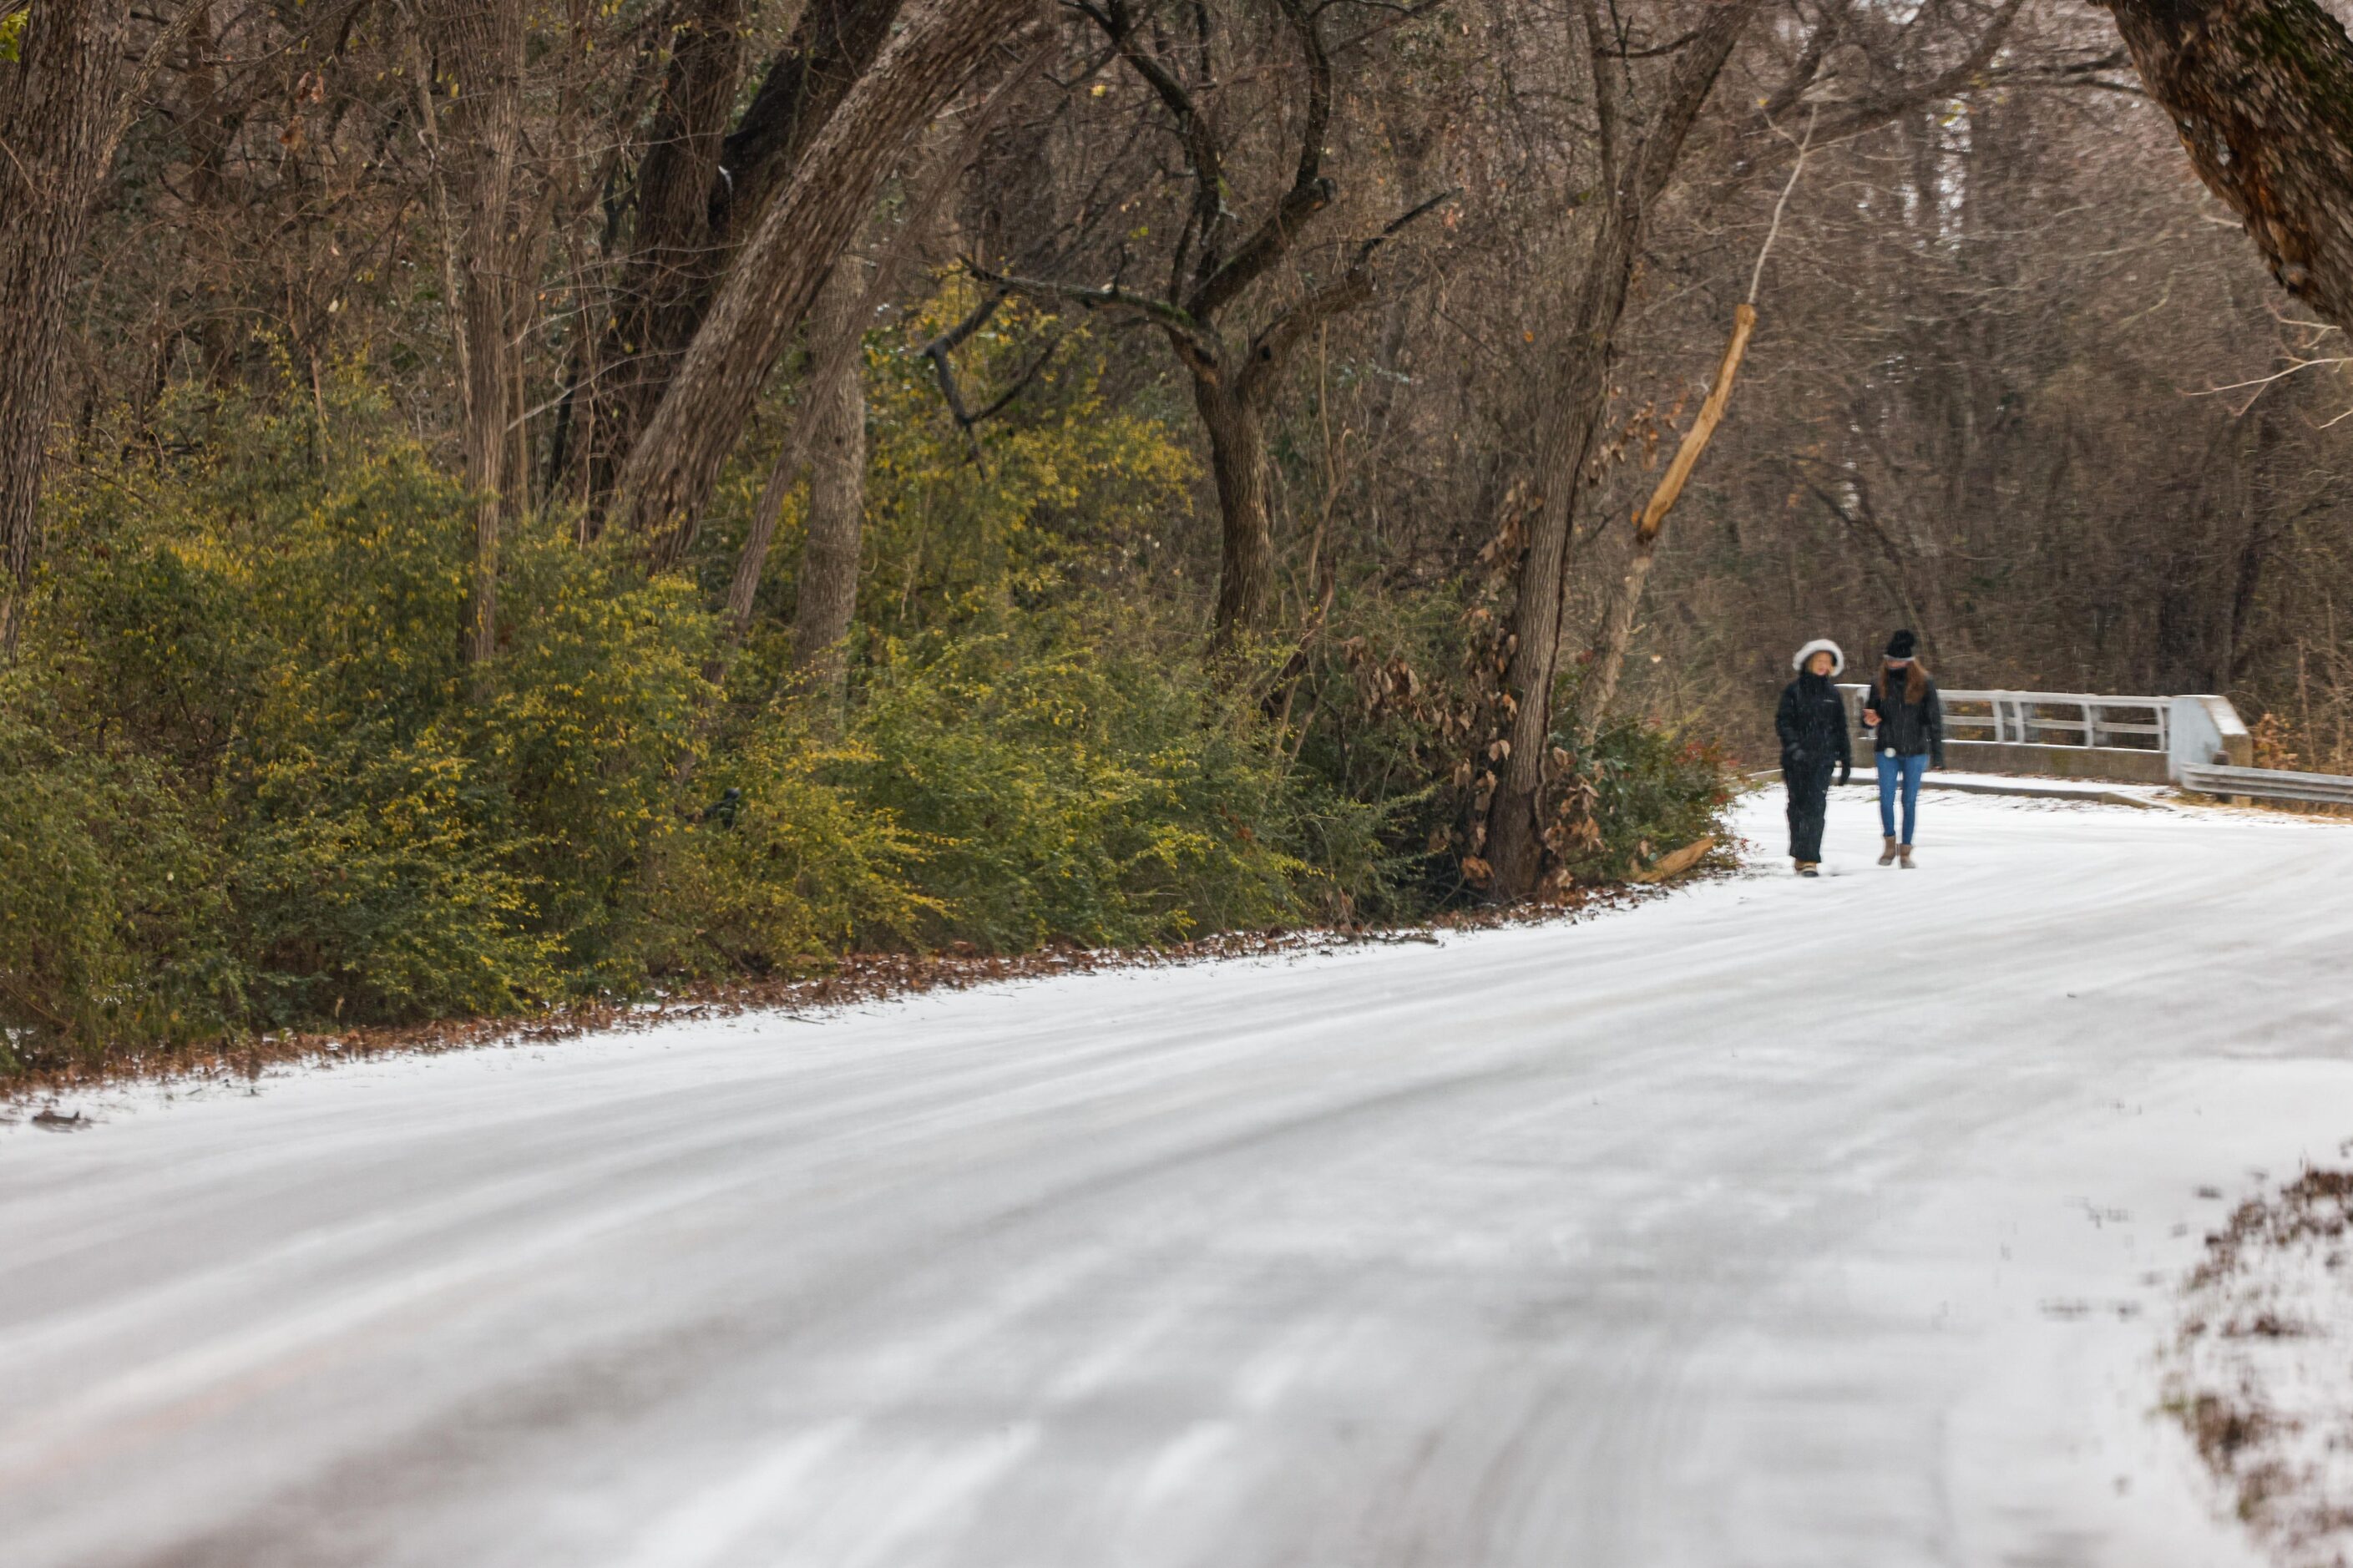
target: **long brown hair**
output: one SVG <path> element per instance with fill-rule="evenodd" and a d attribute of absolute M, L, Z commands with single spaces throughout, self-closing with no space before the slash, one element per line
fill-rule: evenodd
<path fill-rule="evenodd" d="M 1916 658 L 1909 661 L 1905 668 L 1904 698 L 1906 701 L 1916 703 L 1925 696 L 1929 677 L 1922 662 Z M 1874 696 L 1883 700 L 1887 691 L 1889 671 L 1883 662 L 1873 686 Z"/>

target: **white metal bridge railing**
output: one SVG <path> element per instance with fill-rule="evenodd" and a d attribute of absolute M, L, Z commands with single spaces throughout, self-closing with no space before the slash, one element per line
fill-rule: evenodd
<path fill-rule="evenodd" d="M 1954 690 L 1942 693 L 1947 739 L 2022 744 L 2063 744 L 2107 749 L 2167 751 L 2169 739 L 2170 698 L 1993 690 Z M 1973 730 L 1991 733 L 1962 733 Z"/>
<path fill-rule="evenodd" d="M 2253 768 L 2252 738 L 2228 700 L 2212 694 L 2160 697 L 1982 689 L 1951 689 L 1941 692 L 1948 763 L 1962 772 L 2027 773 L 2162 784 L 2209 795 L 2353 806 L 2353 777 Z M 1869 688 L 1850 683 L 1841 688 L 1859 732 Z"/>
<path fill-rule="evenodd" d="M 1986 689 L 1947 689 L 1940 692 L 1947 742 L 1964 744 L 2052 746 L 2163 753 L 2169 750 L 2172 698 Z M 1858 724 L 1869 688 L 1860 685 L 1845 686 Z"/>

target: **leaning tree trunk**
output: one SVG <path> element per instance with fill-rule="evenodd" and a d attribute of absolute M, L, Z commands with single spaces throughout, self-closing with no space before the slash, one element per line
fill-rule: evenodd
<path fill-rule="evenodd" d="M 752 229 L 815 136 L 881 50 L 901 8 L 901 0 L 810 0 L 731 130 L 743 77 L 745 0 L 681 0 L 677 47 L 637 177 L 638 212 L 611 324 L 594 356 L 594 385 L 575 389 L 558 419 L 558 447 L 585 446 L 588 495 L 599 507 L 708 310 L 737 237 Z M 585 356 L 575 374 L 586 376 L 591 368 Z"/>
<path fill-rule="evenodd" d="M 50 430 L 54 378 L 69 291 L 84 241 L 91 202 L 106 171 L 117 104 L 113 78 L 122 49 L 129 7 L 105 0 L 43 0 L 24 21 L 16 63 L 0 67 L 0 658 L 14 657 L 37 546 L 37 507 Z"/>
<path fill-rule="evenodd" d="M 1197 373 L 1193 380 L 1196 405 L 1210 442 L 1213 477 L 1219 507 L 1221 537 L 1219 589 L 1215 623 L 1219 642 L 1224 646 L 1265 628 L 1273 600 L 1273 554 L 1270 512 L 1263 409 L 1251 399 Z"/>
<path fill-rule="evenodd" d="M 960 138 L 934 155 L 892 238 L 855 299 L 830 292 L 860 271 L 854 253 L 844 253 L 813 309 L 805 392 L 799 412 L 787 426 L 766 483 L 756 501 L 728 589 L 722 652 L 706 666 L 709 679 L 718 684 L 751 626 L 756 597 L 785 500 L 808 463 L 812 443 L 824 437 L 828 400 L 855 399 L 860 506 L 862 514 L 864 417 L 862 367 L 862 331 L 917 258 L 945 198 L 958 181 L 995 107 L 1007 98 L 1011 83 L 1003 84 Z M 828 643 L 838 643 L 846 633 L 855 599 L 854 585 L 839 612 L 840 622 Z M 853 535 L 849 549 L 853 574 L 862 538 Z"/>
<path fill-rule="evenodd" d="M 819 295 L 809 327 L 809 359 L 819 379 L 810 388 L 809 482 L 807 529 L 800 570 L 793 636 L 794 678 L 804 690 L 828 705 L 839 701 L 846 677 L 845 646 L 854 613 L 860 564 L 867 460 L 866 410 L 858 342 L 862 335 L 865 280 L 855 255 L 844 254 Z"/>
<path fill-rule="evenodd" d="M 676 565 L 689 549 L 723 462 L 741 435 L 769 373 L 807 314 L 826 274 L 864 222 L 880 181 L 989 49 L 1038 14 L 1037 0 L 924 0 L 902 9 L 902 29 L 845 99 L 744 247 L 651 419 L 633 447 L 617 485 L 614 514 L 642 537 L 648 561 L 657 571 Z"/>
<path fill-rule="evenodd" d="M 1617 155 L 1616 181 L 1575 299 L 1570 324 L 1535 436 L 1535 480 L 1540 498 L 1520 573 L 1511 635 L 1515 641 L 1505 679 L 1514 706 L 1504 773 L 1489 803 L 1483 844 L 1489 873 L 1485 895 L 1499 902 L 1526 897 L 1539 886 L 1547 846 L 1541 813 L 1548 767 L 1571 531 L 1586 482 L 1587 463 L 1605 410 L 1614 340 L 1642 247 L 1650 211 L 1671 183 L 1688 134 L 1725 62 L 1761 0 L 1727 0 L 1711 6 L 1690 40 L 1681 49 L 1646 135 Z M 1616 69 L 1597 48 L 1602 70 Z"/>
<path fill-rule="evenodd" d="M 2194 168 L 2208 187 L 2238 215 L 2282 286 L 2338 326 L 2353 331 L 2353 43 L 2337 19 L 2313 0 L 2105 0 L 2149 93 L 2173 121 Z"/>

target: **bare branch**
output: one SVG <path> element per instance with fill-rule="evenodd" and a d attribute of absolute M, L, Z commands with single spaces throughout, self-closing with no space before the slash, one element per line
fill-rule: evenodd
<path fill-rule="evenodd" d="M 1963 59 L 1925 82 L 1849 106 L 1843 112 L 1821 119 L 1815 127 L 1814 142 L 1826 145 L 1854 137 L 1888 124 L 1921 106 L 1955 97 L 1985 84 L 1992 62 L 2002 47 L 2024 0 L 2006 0 Z M 1782 146 L 1756 159 L 1747 166 L 1752 170 L 1775 161 L 1789 149 L 1786 141 Z"/>
<path fill-rule="evenodd" d="M 1071 0 L 1074 7 L 1104 33 L 1121 58 L 1148 84 L 1174 116 L 1195 183 L 1192 223 L 1203 249 L 1203 266 L 1212 265 L 1218 249 L 1219 231 L 1226 216 L 1222 153 L 1207 116 L 1201 113 L 1187 88 L 1170 69 L 1139 45 L 1135 37 L 1136 19 L 1125 0 L 1104 0 L 1100 7 L 1090 0 Z"/>
<path fill-rule="evenodd" d="M 1761 246 L 1754 267 L 1746 302 L 1753 308 L 1758 296 L 1763 269 L 1780 231 L 1787 205 L 1803 173 L 1806 160 L 1810 151 L 1814 127 L 1813 117 L 1810 115 L 1805 137 L 1799 142 L 1791 172 L 1776 204 L 1767 236 Z"/>
<path fill-rule="evenodd" d="M 110 166 L 121 143 L 143 110 L 144 100 L 166 58 L 179 44 L 206 8 L 193 0 L 185 0 L 178 15 L 153 37 L 121 93 L 120 109 L 98 159 L 101 166 Z"/>
<path fill-rule="evenodd" d="M 1277 0 L 1301 48 L 1308 72 L 1308 94 L 1305 120 L 1293 182 L 1259 228 L 1225 262 L 1210 268 L 1211 253 L 1205 249 L 1196 286 L 1185 302 L 1186 311 L 1195 318 L 1208 321 L 1284 254 L 1310 219 L 1330 203 L 1335 187 L 1320 171 L 1332 104 L 1332 66 L 1318 28 L 1317 16 L 1299 0 Z"/>
<path fill-rule="evenodd" d="M 1175 305 L 1108 284 L 1099 288 L 995 273 L 968 258 L 962 265 L 975 279 L 999 290 L 1057 304 L 1076 305 L 1093 312 L 1151 322 L 1212 363 L 1217 360 L 1219 349 L 1216 337 L 1188 312 Z"/>
<path fill-rule="evenodd" d="M 958 429 L 971 445 L 971 455 L 976 464 L 983 458 L 974 429 L 976 419 L 967 412 L 955 379 L 950 355 L 997 313 L 1007 296 L 1001 291 L 993 291 L 960 321 L 921 349 L 921 355 L 932 363 L 944 401 Z"/>
<path fill-rule="evenodd" d="M 1258 395 L 1265 389 L 1300 341 L 1327 321 L 1368 302 L 1376 289 L 1368 266 L 1378 248 L 1416 220 L 1459 196 L 1459 190 L 1450 189 L 1432 196 L 1396 218 L 1359 245 L 1345 275 L 1308 296 L 1259 332 L 1252 342 L 1240 387 L 1245 396 Z"/>
<path fill-rule="evenodd" d="M 1828 53 L 1842 37 L 1846 20 L 1852 10 L 1852 0 L 1835 0 L 1809 32 L 1788 78 L 1767 100 L 1763 110 L 1767 121 L 1774 121 L 1793 106 L 1818 78 Z"/>
<path fill-rule="evenodd" d="M 1674 53 L 1696 40 L 1700 31 L 1694 28 L 1662 45 L 1640 48 L 1625 46 L 1604 51 L 1610 58 L 1628 60 L 1653 58 Z"/>

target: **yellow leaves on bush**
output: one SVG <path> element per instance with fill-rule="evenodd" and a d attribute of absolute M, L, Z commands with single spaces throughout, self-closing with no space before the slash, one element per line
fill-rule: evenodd
<path fill-rule="evenodd" d="M 819 745 L 795 717 L 784 713 L 761 725 L 707 781 L 711 788 L 741 790 L 740 803 L 725 820 L 708 817 L 671 838 L 661 858 L 657 900 L 659 960 L 665 967 L 698 972 L 788 972 L 817 967 L 844 951 L 915 944 L 923 928 L 946 918 L 946 906 L 919 887 L 924 848 L 887 810 L 873 808 L 833 778 L 873 764 L 874 753 L 860 745 Z"/>

